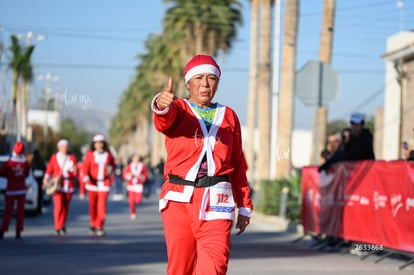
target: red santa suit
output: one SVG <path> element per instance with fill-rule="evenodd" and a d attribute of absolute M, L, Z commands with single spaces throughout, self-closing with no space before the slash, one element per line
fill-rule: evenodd
<path fill-rule="evenodd" d="M 107 199 L 111 184 L 111 172 L 109 171 L 115 169 L 115 162 L 112 154 L 108 151 L 100 153 L 96 151 L 89 150 L 86 155 L 83 164 L 83 168 L 85 187 L 88 192 L 89 202 L 89 210 L 91 222 L 91 228 L 96 229 L 103 229 L 106 213 L 106 207 Z"/>
<path fill-rule="evenodd" d="M 14 147 L 13 154 L 11 158 L 0 168 L 0 177 L 4 177 L 7 178 L 7 183 L 5 203 L 5 209 L 1 229 L 1 235 L 8 230 L 9 225 L 13 212 L 15 202 L 17 202 L 16 221 L 16 237 L 23 231 L 24 219 L 24 207 L 27 187 L 26 186 L 26 178 L 29 174 L 29 165 L 24 155 L 24 146 L 22 142 L 17 142 Z"/>
<path fill-rule="evenodd" d="M 77 167 L 78 173 L 79 190 L 79 194 L 81 198 L 83 198 L 85 194 L 85 188 L 84 177 L 82 165 L 82 162 L 79 162 Z"/>
<path fill-rule="evenodd" d="M 47 179 L 61 175 L 62 177 L 62 183 L 60 191 L 53 195 L 54 207 L 54 217 L 55 229 L 57 232 L 61 230 L 66 231 L 66 222 L 70 203 L 75 187 L 75 179 L 77 175 L 77 161 L 74 155 L 70 154 L 64 155 L 59 152 L 51 156 L 46 170 L 45 177 Z"/>
<path fill-rule="evenodd" d="M 156 96 L 152 103 L 152 108 L 155 114 L 154 121 L 156 129 L 165 134 L 165 144 L 167 152 L 167 160 L 165 164 L 165 177 L 166 181 L 162 188 L 159 205 L 163 221 L 169 261 L 167 270 L 167 274 L 195 274 L 197 265 L 197 274 L 225 274 L 227 269 L 230 241 L 230 233 L 236 205 L 240 215 L 250 217 L 253 208 L 246 176 L 246 166 L 243 161 L 242 142 L 240 124 L 237 116 L 233 110 L 217 103 L 215 116 L 208 131 L 201 117 L 191 106 L 187 100 L 177 99 L 167 108 L 161 111 L 156 107 Z M 177 177 L 188 182 L 195 182 L 202 162 L 206 157 L 208 166 L 207 175 L 211 177 L 224 176 L 229 178 L 209 187 L 198 187 L 187 185 L 171 183 L 171 177 Z"/>
<path fill-rule="evenodd" d="M 123 178 L 129 182 L 127 186 L 129 203 L 131 214 L 134 215 L 136 214 L 135 205 L 141 203 L 144 186 L 144 182 L 148 180 L 148 173 L 145 165 L 141 162 L 136 163 L 132 162 L 124 169 L 123 174 Z"/>

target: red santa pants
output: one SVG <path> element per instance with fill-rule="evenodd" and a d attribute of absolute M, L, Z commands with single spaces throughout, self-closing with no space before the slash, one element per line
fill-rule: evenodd
<path fill-rule="evenodd" d="M 70 200 L 71 202 L 72 193 L 69 193 L 59 192 L 53 195 L 54 207 L 54 219 L 55 229 L 56 231 L 60 230 L 66 226 L 66 222 L 69 208 Z"/>
<path fill-rule="evenodd" d="M 9 227 L 9 224 L 13 214 L 14 207 L 15 201 L 17 201 L 16 218 L 16 232 L 20 232 L 23 231 L 24 219 L 24 217 L 25 195 L 6 195 L 5 200 L 5 209 L 2 222 L 1 229 L 2 232 L 7 232 Z"/>
<path fill-rule="evenodd" d="M 230 244 L 230 236 L 232 224 L 232 220 L 213 220 L 205 221 L 199 220 L 199 212 L 204 188 L 195 188 L 193 198 L 190 203 L 184 203 L 169 201 L 167 207 L 161 212 L 167 248 L 168 260 L 167 274 L 174 275 L 187 275 L 192 274 L 203 275 L 226 274 L 228 264 Z"/>
<path fill-rule="evenodd" d="M 88 190 L 89 204 L 89 211 L 91 222 L 91 227 L 101 229 L 104 227 L 104 223 L 106 215 L 106 208 L 107 200 L 109 192 L 100 192 L 92 191 Z"/>
<path fill-rule="evenodd" d="M 142 201 L 142 192 L 140 192 L 128 191 L 128 197 L 130 210 L 131 214 L 136 214 L 135 204 L 140 204 Z"/>

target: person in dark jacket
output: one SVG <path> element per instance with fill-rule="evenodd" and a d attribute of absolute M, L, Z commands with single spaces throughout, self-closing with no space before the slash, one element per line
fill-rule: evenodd
<path fill-rule="evenodd" d="M 361 113 L 356 112 L 351 115 L 350 123 L 351 125 L 350 130 L 351 128 L 349 139 L 347 142 L 343 142 L 340 147 L 338 151 L 335 152 L 331 158 L 318 168 L 318 171 L 327 170 L 333 164 L 337 162 L 344 161 L 376 160 L 373 149 L 373 137 L 369 129 L 365 128 L 365 116 Z"/>
<path fill-rule="evenodd" d="M 40 214 L 42 213 L 43 197 L 43 190 L 41 190 L 41 187 L 43 182 L 43 178 L 46 170 L 46 166 L 44 161 L 41 156 L 38 150 L 36 149 L 33 153 L 33 158 L 30 164 L 30 168 L 35 179 L 38 185 L 39 189 L 38 202 L 38 206 L 37 213 Z"/>

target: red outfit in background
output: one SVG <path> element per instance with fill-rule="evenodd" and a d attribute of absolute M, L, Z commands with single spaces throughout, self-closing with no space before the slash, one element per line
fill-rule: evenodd
<path fill-rule="evenodd" d="M 77 162 L 75 156 L 71 154 L 65 155 L 58 152 L 52 156 L 48 164 L 46 171 L 45 178 L 47 179 L 61 175 L 62 175 L 62 185 L 60 191 L 53 195 L 54 207 L 54 219 L 55 227 L 56 231 L 65 230 L 69 207 L 72 195 L 74 191 L 75 187 L 75 179 L 77 175 Z"/>
<path fill-rule="evenodd" d="M 24 225 L 24 207 L 27 187 L 26 186 L 26 178 L 29 174 L 29 165 L 26 159 L 23 155 L 18 155 L 14 154 L 0 169 L 0 177 L 4 177 L 7 178 L 7 183 L 5 203 L 6 204 L 1 227 L 1 232 L 7 232 L 8 230 L 9 224 L 13 214 L 13 210 L 15 202 L 17 202 L 16 221 L 16 233 L 23 231 Z"/>
<path fill-rule="evenodd" d="M 146 167 L 142 162 L 136 163 L 132 162 L 124 169 L 123 174 L 123 178 L 129 182 L 127 186 L 129 203 L 131 214 L 136 215 L 135 204 L 141 203 L 145 180 L 146 182 L 148 179 L 148 173 Z"/>
<path fill-rule="evenodd" d="M 84 177 L 82 165 L 84 164 L 82 162 L 78 162 L 78 168 L 77 166 L 78 171 L 78 175 L 79 189 L 79 195 L 83 198 L 85 194 L 85 188 Z"/>
<path fill-rule="evenodd" d="M 91 222 L 91 228 L 103 229 L 106 213 L 106 207 L 107 199 L 111 184 L 112 172 L 107 169 L 109 169 L 113 171 L 115 167 L 115 162 L 111 152 L 105 152 L 101 153 L 89 150 L 86 155 L 83 164 L 83 168 L 85 187 L 88 192 L 89 202 L 89 210 Z"/>

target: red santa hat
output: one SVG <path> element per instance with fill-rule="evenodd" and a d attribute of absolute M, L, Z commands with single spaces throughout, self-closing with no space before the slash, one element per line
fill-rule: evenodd
<path fill-rule="evenodd" d="M 23 154 L 25 149 L 25 147 L 23 143 L 21 142 L 16 142 L 13 149 L 13 153 L 17 155 Z"/>
<path fill-rule="evenodd" d="M 218 78 L 220 78 L 221 74 L 220 68 L 216 62 L 211 56 L 207 55 L 197 55 L 191 59 L 187 64 L 185 68 L 185 83 L 188 83 L 191 78 L 196 75 L 206 73 L 213 74 Z"/>
<path fill-rule="evenodd" d="M 96 134 L 93 138 L 93 142 L 101 142 L 105 141 L 105 136 L 102 134 Z"/>

